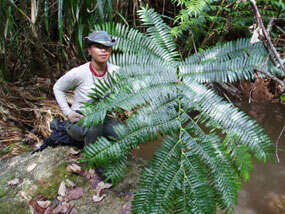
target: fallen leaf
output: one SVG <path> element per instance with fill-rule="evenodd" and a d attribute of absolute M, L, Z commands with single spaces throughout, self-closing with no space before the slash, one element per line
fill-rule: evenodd
<path fill-rule="evenodd" d="M 69 201 L 71 200 L 75 200 L 81 198 L 83 195 L 83 188 L 79 187 L 77 187 L 68 191 L 67 197 Z"/>
<path fill-rule="evenodd" d="M 94 202 L 100 202 L 106 195 L 105 194 L 101 196 L 97 195 L 94 195 L 92 199 L 93 199 Z"/>
<path fill-rule="evenodd" d="M 69 172 L 76 173 L 77 174 L 81 172 L 81 167 L 76 164 L 70 164 L 72 165 L 68 165 L 66 168 L 67 171 Z"/>
<path fill-rule="evenodd" d="M 98 188 L 103 189 L 107 189 L 111 187 L 113 185 L 109 183 L 105 183 L 102 181 L 98 183 Z"/>
<path fill-rule="evenodd" d="M 259 39 L 259 35 L 261 35 L 259 28 L 258 28 L 256 29 L 255 29 L 251 38 L 250 43 L 252 44 L 256 43 L 260 41 Z"/>
<path fill-rule="evenodd" d="M 69 150 L 69 154 L 76 155 L 80 153 L 79 149 L 78 151 L 73 149 L 74 148 L 70 148 Z"/>
<path fill-rule="evenodd" d="M 97 186 L 100 181 L 99 179 L 94 177 L 94 178 L 89 179 L 89 184 L 92 189 L 96 189 Z"/>
<path fill-rule="evenodd" d="M 52 214 L 52 207 L 48 207 L 45 211 L 44 214 Z"/>
<path fill-rule="evenodd" d="M 95 191 L 96 195 L 100 196 L 104 193 L 104 189 L 107 189 L 111 187 L 112 185 L 113 184 L 105 183 L 102 181 L 98 183 L 94 191 Z"/>
<path fill-rule="evenodd" d="M 126 203 L 128 204 L 125 204 L 121 210 L 120 210 L 119 214 L 131 214 L 131 203 Z"/>
<path fill-rule="evenodd" d="M 12 186 L 17 185 L 19 183 L 19 179 L 17 178 L 14 179 L 9 181 L 8 180 L 8 184 Z"/>
<path fill-rule="evenodd" d="M 58 195 L 63 196 L 67 195 L 66 194 L 66 187 L 64 181 L 62 181 L 59 188 L 58 193 Z"/>
<path fill-rule="evenodd" d="M 37 165 L 38 164 L 34 163 L 30 165 L 29 165 L 26 170 L 29 174 Z"/>
<path fill-rule="evenodd" d="M 42 208 L 40 205 L 39 207 L 39 204 L 34 201 L 30 200 L 29 203 L 29 205 L 31 213 L 38 214 L 43 214 L 45 209 L 46 208 Z"/>
<path fill-rule="evenodd" d="M 79 174 L 87 179 L 98 178 L 99 180 L 99 178 L 94 169 L 90 169 L 88 172 L 86 169 Z"/>
<path fill-rule="evenodd" d="M 95 170 L 93 169 L 89 169 L 88 174 L 89 177 L 92 178 L 96 175 Z"/>
<path fill-rule="evenodd" d="M 69 214 L 78 214 L 78 212 L 76 208 L 72 208 L 72 209 Z"/>
<path fill-rule="evenodd" d="M 54 208 L 52 213 L 55 214 L 67 213 L 68 209 L 69 211 L 70 205 L 71 204 L 63 202 L 62 204 L 57 205 L 55 209 Z"/>
<path fill-rule="evenodd" d="M 238 4 L 242 1 L 242 2 L 246 2 L 246 0 L 241 0 L 237 0 L 236 4 Z"/>
<path fill-rule="evenodd" d="M 84 170 L 82 170 L 79 175 L 88 179 L 88 176 L 87 178 L 88 174 L 88 173 L 86 169 Z"/>
<path fill-rule="evenodd" d="M 66 181 L 68 187 L 75 187 L 76 186 L 73 182 L 68 179 Z"/>
<path fill-rule="evenodd" d="M 34 209 L 33 206 L 29 205 L 29 209 L 31 214 L 36 214 Z"/>
<path fill-rule="evenodd" d="M 21 190 L 18 194 L 23 198 L 26 200 L 31 200 L 31 197 L 28 196 L 26 192 L 22 191 Z"/>
<path fill-rule="evenodd" d="M 79 164 L 80 164 L 80 161 L 76 160 L 78 159 L 73 159 L 72 162 Z"/>
<path fill-rule="evenodd" d="M 62 202 L 63 200 L 64 202 L 64 197 L 62 196 L 57 196 L 57 200 Z"/>
<path fill-rule="evenodd" d="M 41 207 L 45 209 L 51 205 L 51 201 L 47 201 L 49 200 L 45 201 L 37 201 L 37 204 Z"/>

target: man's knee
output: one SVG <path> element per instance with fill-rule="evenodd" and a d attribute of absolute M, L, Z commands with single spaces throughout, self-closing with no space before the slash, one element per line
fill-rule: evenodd
<path fill-rule="evenodd" d="M 68 135 L 72 138 L 77 141 L 83 142 L 84 141 L 84 137 L 86 134 L 87 129 L 82 127 L 76 123 L 70 123 L 66 125 L 66 131 Z"/>
<path fill-rule="evenodd" d="M 88 128 L 84 137 L 84 142 L 86 146 L 87 144 L 92 143 L 96 141 L 98 137 L 103 136 L 103 126 L 104 125 L 101 124 L 97 125 L 98 126 Z"/>
<path fill-rule="evenodd" d="M 66 130 L 67 134 L 75 140 L 79 141 L 84 142 L 85 145 L 92 143 L 96 141 L 98 137 L 102 136 L 106 137 L 110 137 L 117 138 L 117 135 L 114 130 L 114 126 L 115 126 L 119 124 L 117 120 L 116 119 L 107 117 L 104 122 L 104 124 L 100 124 L 94 127 L 86 128 L 81 127 L 81 126 L 76 123 L 70 123 L 66 125 Z"/>
<path fill-rule="evenodd" d="M 116 138 L 118 137 L 114 129 L 115 126 L 119 124 L 119 123 L 116 119 L 107 117 L 104 122 L 104 131 L 103 136 L 107 137 L 111 137 Z"/>

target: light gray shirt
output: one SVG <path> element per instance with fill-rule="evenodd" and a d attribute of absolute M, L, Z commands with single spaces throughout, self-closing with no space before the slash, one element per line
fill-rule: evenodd
<path fill-rule="evenodd" d="M 81 104 L 83 102 L 90 102 L 91 98 L 87 95 L 93 91 L 90 89 L 95 87 L 95 83 L 98 82 L 98 79 L 106 79 L 109 72 L 113 77 L 112 73 L 120 68 L 118 66 L 108 63 L 107 64 L 108 72 L 102 77 L 95 77 L 90 70 L 89 66 L 90 62 L 86 63 L 72 69 L 64 75 L 59 79 L 58 79 L 53 88 L 54 94 L 57 101 L 64 115 L 68 115 L 72 111 L 80 110 Z M 70 89 L 74 89 L 74 93 L 73 102 L 71 107 L 68 105 L 65 93 L 65 91 Z"/>

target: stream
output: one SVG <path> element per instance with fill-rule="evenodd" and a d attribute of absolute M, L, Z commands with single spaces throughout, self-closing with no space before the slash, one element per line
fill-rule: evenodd
<path fill-rule="evenodd" d="M 255 161 L 254 164 L 250 179 L 247 183 L 244 183 L 239 193 L 238 204 L 235 208 L 235 214 L 280 214 L 285 213 L 285 130 L 279 140 L 278 147 L 278 153 L 279 163 L 276 163 L 276 155 L 274 164 L 269 161 L 265 163 Z M 285 124 L 285 105 L 271 103 L 265 104 L 253 104 L 244 103 L 236 105 L 246 112 L 262 126 L 267 134 L 271 137 L 273 143 L 276 143 L 279 136 Z"/>
<path fill-rule="evenodd" d="M 243 183 L 242 188 L 239 192 L 238 200 L 238 204 L 234 206 L 234 214 L 280 214 L 285 213 L 285 129 L 278 142 L 278 153 L 279 163 L 276 162 L 276 155 L 274 155 L 275 160 L 274 164 L 268 161 L 265 163 L 254 160 L 253 169 L 250 174 L 250 179 L 245 183 Z M 236 103 L 235 105 L 247 113 L 263 127 L 265 131 L 271 138 L 273 143 L 276 143 L 279 136 L 285 124 L 285 105 L 277 103 L 264 103 L 260 104 Z M 136 151 L 136 155 L 147 160 L 151 160 L 154 152 L 158 147 L 162 139 L 158 139 L 156 142 L 143 145 L 140 149 Z"/>

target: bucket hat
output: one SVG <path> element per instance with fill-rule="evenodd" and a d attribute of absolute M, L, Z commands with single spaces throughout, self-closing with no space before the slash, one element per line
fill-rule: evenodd
<path fill-rule="evenodd" d="M 106 46 L 110 47 L 116 44 L 116 40 L 111 38 L 111 37 L 107 32 L 103 31 L 95 31 L 91 33 L 86 37 L 84 38 L 87 46 L 88 47 L 93 43 L 98 43 L 103 45 Z"/>

